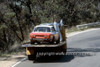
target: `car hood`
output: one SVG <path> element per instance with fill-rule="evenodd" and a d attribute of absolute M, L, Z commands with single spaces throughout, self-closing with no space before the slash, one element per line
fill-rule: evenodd
<path fill-rule="evenodd" d="M 30 35 L 51 35 L 53 33 L 43 32 L 34 32 L 30 33 Z"/>

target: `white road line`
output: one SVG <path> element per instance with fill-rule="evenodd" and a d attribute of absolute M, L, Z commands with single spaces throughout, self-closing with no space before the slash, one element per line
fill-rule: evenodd
<path fill-rule="evenodd" d="M 90 29 L 88 30 L 83 31 L 74 33 L 71 33 L 73 34 L 66 36 L 69 37 L 82 33 L 91 31 L 95 30 L 99 30 L 97 29 Z M 27 57 L 26 57 L 20 61 L 16 63 L 12 66 L 10 67 L 14 67 L 19 64 L 23 61 L 27 59 Z M 100 28 L 99 29 L 100 31 Z"/>
<path fill-rule="evenodd" d="M 12 66 L 10 67 L 14 67 L 22 62 L 28 58 L 26 57 L 24 58 L 20 61 L 19 61 Z"/>

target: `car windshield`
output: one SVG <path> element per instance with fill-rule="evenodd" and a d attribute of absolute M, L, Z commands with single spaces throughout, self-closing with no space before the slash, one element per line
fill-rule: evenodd
<path fill-rule="evenodd" d="M 50 32 L 50 28 L 46 27 L 38 27 L 34 29 L 34 32 Z"/>

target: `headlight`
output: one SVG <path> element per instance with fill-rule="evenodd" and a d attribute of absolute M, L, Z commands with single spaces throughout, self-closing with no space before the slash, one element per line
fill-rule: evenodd
<path fill-rule="evenodd" d="M 50 35 L 50 38 L 53 38 L 53 35 Z"/>
<path fill-rule="evenodd" d="M 33 37 L 36 37 L 36 35 L 33 35 Z"/>

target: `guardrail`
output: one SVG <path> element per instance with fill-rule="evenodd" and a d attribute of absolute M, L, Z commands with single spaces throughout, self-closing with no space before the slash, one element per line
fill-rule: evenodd
<path fill-rule="evenodd" d="M 100 25 L 100 22 L 95 22 L 91 23 L 79 25 L 76 26 L 77 29 L 82 29 L 90 27 L 95 27 Z"/>

